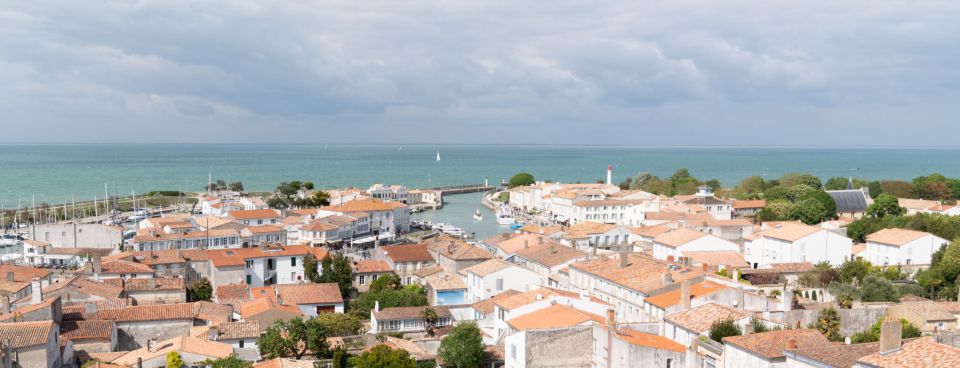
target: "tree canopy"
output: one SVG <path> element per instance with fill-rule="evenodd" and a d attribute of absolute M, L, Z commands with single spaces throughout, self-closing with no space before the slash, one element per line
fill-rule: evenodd
<path fill-rule="evenodd" d="M 232 354 L 227 357 L 214 360 L 208 359 L 203 362 L 203 366 L 210 368 L 252 368 L 252 363 L 241 358 L 237 354 Z"/>
<path fill-rule="evenodd" d="M 417 368 L 417 362 L 407 351 L 399 349 L 392 349 L 385 345 L 381 344 L 374 347 L 369 350 L 364 352 L 358 356 L 350 358 L 350 364 L 355 368 Z"/>
<path fill-rule="evenodd" d="M 898 199 L 891 195 L 883 193 L 877 196 L 873 204 L 869 205 L 866 211 L 867 215 L 872 217 L 895 216 L 903 215 L 906 211 L 904 208 L 900 207 Z"/>
<path fill-rule="evenodd" d="M 475 323 L 463 323 L 458 325 L 452 330 L 450 334 L 443 338 L 437 354 L 443 360 L 446 365 L 461 368 L 472 368 L 479 367 L 484 358 L 484 346 L 480 330 Z"/>
<path fill-rule="evenodd" d="M 317 319 L 304 319 L 297 317 L 286 321 L 278 320 L 263 333 L 257 342 L 261 354 L 266 360 L 278 357 L 292 357 L 299 359 L 309 351 L 320 357 L 326 355 L 328 348 L 326 327 Z"/>
<path fill-rule="evenodd" d="M 728 319 L 715 322 L 711 325 L 709 335 L 712 340 L 722 343 L 722 337 L 737 336 L 742 334 L 742 330 L 737 326 L 733 320 Z"/>
<path fill-rule="evenodd" d="M 833 308 L 829 308 L 822 309 L 818 315 L 815 328 L 831 341 L 841 341 L 845 338 L 840 333 L 841 322 L 839 313 Z"/>
<path fill-rule="evenodd" d="M 414 284 L 403 286 L 400 281 L 399 277 L 394 274 L 388 274 L 380 277 L 371 284 L 368 292 L 361 294 L 358 298 L 351 300 L 350 308 L 351 312 L 360 318 L 369 318 L 369 313 L 374 307 L 376 302 L 379 301 L 381 308 L 395 307 L 424 306 L 428 305 L 428 300 L 424 289 L 418 285 Z"/>
<path fill-rule="evenodd" d="M 534 184 L 535 180 L 533 175 L 529 173 L 521 172 L 523 173 L 518 173 L 512 176 L 509 180 L 508 184 L 508 188 L 513 188 L 521 186 L 528 186 Z"/>
<path fill-rule="evenodd" d="M 329 254 L 321 261 L 322 270 L 319 276 L 320 282 L 331 283 L 337 283 L 341 291 L 341 295 L 348 296 L 352 288 L 353 278 L 353 274 L 352 261 L 346 256 L 340 253 L 330 256 Z"/>
<path fill-rule="evenodd" d="M 188 302 L 203 301 L 211 301 L 212 299 L 213 290 L 211 285 L 208 279 L 204 277 L 199 280 L 195 282 L 186 290 L 187 298 Z"/>
<path fill-rule="evenodd" d="M 170 351 L 166 356 L 166 367 L 171 368 L 183 368 L 184 363 L 180 355 L 177 351 Z"/>

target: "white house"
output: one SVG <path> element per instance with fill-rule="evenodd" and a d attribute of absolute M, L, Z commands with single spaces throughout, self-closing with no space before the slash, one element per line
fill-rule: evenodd
<path fill-rule="evenodd" d="M 387 201 L 397 201 L 405 204 L 409 203 L 408 200 L 409 193 L 406 187 L 399 185 L 392 185 L 374 184 L 367 190 L 367 194 L 372 198 Z"/>
<path fill-rule="evenodd" d="M 226 217 L 232 219 L 245 225 L 267 225 L 278 224 L 281 219 L 280 214 L 278 211 L 271 209 L 261 209 L 257 210 L 241 210 L 228 212 Z"/>
<path fill-rule="evenodd" d="M 305 316 L 314 317 L 324 313 L 344 313 L 344 302 L 337 283 L 305 283 L 302 284 L 275 285 L 251 289 L 251 293 L 254 298 L 264 297 L 273 298 L 281 305 L 295 305 L 300 309 L 300 313 Z"/>
<path fill-rule="evenodd" d="M 714 235 L 687 228 L 679 228 L 660 234 L 653 239 L 653 252 L 654 258 L 664 260 L 672 259 L 676 260 L 683 256 L 685 251 L 740 251 L 740 246 L 727 240 L 722 239 Z"/>
<path fill-rule="evenodd" d="M 931 263 L 932 254 L 950 241 L 926 232 L 895 228 L 887 228 L 869 235 L 866 239 L 866 249 L 863 257 L 873 265 L 907 265 L 916 264 L 925 265 Z"/>
<path fill-rule="evenodd" d="M 317 260 L 326 256 L 326 251 L 320 248 L 313 248 L 301 245 L 271 247 L 265 246 L 249 248 L 211 250 L 207 252 L 211 269 L 211 282 L 214 289 L 221 285 L 244 283 L 252 287 L 266 286 L 276 284 L 291 284 L 304 282 L 303 257 L 311 252 Z"/>
<path fill-rule="evenodd" d="M 462 270 L 467 274 L 467 303 L 474 303 L 488 298 L 506 290 L 528 291 L 537 287 L 541 282 L 540 274 L 531 270 L 495 258 Z"/>
<path fill-rule="evenodd" d="M 797 222 L 770 222 L 762 224 L 760 231 L 744 237 L 744 259 L 754 268 L 770 264 L 785 263 L 802 263 L 806 262 L 815 264 L 823 261 L 827 261 L 836 267 L 840 264 L 851 254 L 852 243 L 851 239 L 819 227 L 810 226 Z"/>

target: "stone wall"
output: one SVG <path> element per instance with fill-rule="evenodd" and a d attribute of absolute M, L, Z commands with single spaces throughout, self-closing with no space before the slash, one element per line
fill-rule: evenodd
<path fill-rule="evenodd" d="M 542 367 L 566 367 L 575 368 L 592 366 L 593 346 L 593 335 L 592 328 L 574 328 L 572 329 L 532 330 L 527 331 L 526 342 L 526 366 L 531 368 Z"/>
<path fill-rule="evenodd" d="M 839 313 L 841 322 L 841 334 L 848 336 L 867 329 L 886 314 L 886 308 L 861 308 L 859 309 L 837 309 Z M 821 310 L 794 310 L 786 312 L 781 312 L 773 311 L 770 316 L 773 321 L 779 322 L 785 325 L 795 327 L 798 320 L 803 328 L 810 324 L 815 323 Z"/>
<path fill-rule="evenodd" d="M 123 322 L 117 322 L 118 350 L 135 350 L 146 346 L 149 339 L 154 338 L 159 342 L 165 340 L 175 337 L 189 334 L 190 327 L 193 325 L 192 320 L 165 320 L 161 321 Z"/>

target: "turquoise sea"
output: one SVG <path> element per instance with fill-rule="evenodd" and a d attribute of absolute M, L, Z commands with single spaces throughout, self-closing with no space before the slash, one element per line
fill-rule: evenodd
<path fill-rule="evenodd" d="M 454 185 L 481 182 L 487 177 L 493 184 L 521 171 L 532 172 L 537 178 L 569 182 L 603 180 L 607 165 L 613 165 L 615 182 L 645 170 L 664 177 L 683 167 L 702 180 L 718 178 L 724 186 L 733 186 L 743 177 L 759 174 L 773 179 L 787 172 L 810 172 L 825 178 L 835 176 L 847 177 L 908 179 L 933 172 L 940 172 L 948 176 L 960 176 L 959 151 L 954 149 L 820 148 L 656 148 L 634 147 L 472 145 L 349 145 L 167 144 L 80 144 L 74 145 L 10 144 L 0 146 L 0 202 L 5 208 L 16 207 L 19 198 L 26 207 L 34 194 L 38 202 L 61 203 L 65 200 L 102 198 L 105 182 L 125 196 L 135 189 L 139 193 L 155 189 L 202 191 L 211 169 L 214 179 L 242 180 L 247 190 L 269 190 L 281 181 L 310 180 L 320 187 L 368 186 L 374 183 L 400 184 L 415 187 Z M 438 150 L 442 161 L 434 160 Z"/>

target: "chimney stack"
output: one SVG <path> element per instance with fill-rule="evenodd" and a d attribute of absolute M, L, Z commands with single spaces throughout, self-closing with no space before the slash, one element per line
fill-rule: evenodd
<path fill-rule="evenodd" d="M 691 286 L 689 280 L 686 280 L 681 283 L 680 292 L 680 299 L 682 310 L 683 311 L 689 310 L 691 307 Z"/>
<path fill-rule="evenodd" d="M 524 249 L 528 248 L 528 240 L 524 240 Z"/>
<path fill-rule="evenodd" d="M 450 240 L 448 243 L 448 253 L 452 254 L 456 248 L 455 242 L 454 240 Z"/>
<path fill-rule="evenodd" d="M 538 239 L 538 244 L 542 245 L 543 243 L 544 245 L 544 241 L 543 236 L 539 236 L 537 237 Z"/>
<path fill-rule="evenodd" d="M 789 349 L 796 349 L 798 348 L 798 344 L 796 340 L 792 338 L 787 341 L 787 345 L 786 348 Z"/>
<path fill-rule="evenodd" d="M 781 294 L 781 311 L 786 312 L 790 311 L 792 308 L 793 297 L 793 293 L 792 289 L 785 289 Z"/>
<path fill-rule="evenodd" d="M 380 305 L 379 300 L 376 300 L 375 303 L 374 310 L 375 312 L 379 312 L 380 310 Z"/>
<path fill-rule="evenodd" d="M 674 262 L 675 259 L 673 255 L 668 255 L 666 258 L 667 262 Z"/>
<path fill-rule="evenodd" d="M 900 350 L 901 346 L 902 328 L 901 321 L 894 319 L 882 321 L 881 329 L 879 345 L 880 345 L 879 351 L 882 356 Z"/>
<path fill-rule="evenodd" d="M 627 252 L 622 251 L 619 253 L 620 267 L 621 268 L 625 268 L 629 265 L 629 261 L 628 254 Z"/>
<path fill-rule="evenodd" d="M 4 294 L 4 295 L 0 296 L 0 309 L 2 309 L 2 314 L 9 314 L 10 312 L 10 299 L 8 295 Z"/>
<path fill-rule="evenodd" d="M 94 274 L 98 274 L 102 272 L 102 267 L 101 256 L 95 254 L 92 258 L 92 263 L 93 263 L 92 267 L 92 271 Z"/>
<path fill-rule="evenodd" d="M 690 346 L 685 352 L 685 367 L 696 367 L 699 356 L 699 337 L 690 337 Z"/>
<path fill-rule="evenodd" d="M 663 273 L 663 274 L 662 278 L 663 286 L 667 286 L 673 283 L 672 274 L 668 270 Z"/>
<path fill-rule="evenodd" d="M 745 306 L 745 297 L 744 290 L 742 286 L 741 286 L 737 288 L 737 294 L 736 307 L 742 309 L 746 309 Z"/>
<path fill-rule="evenodd" d="M 42 286 L 41 281 L 39 277 L 34 277 L 31 282 L 31 294 L 32 292 L 31 304 L 38 304 L 42 302 Z"/>
<path fill-rule="evenodd" d="M 15 273 L 13 272 L 6 272 L 5 277 L 6 281 L 9 282 L 14 282 L 15 280 Z"/>
<path fill-rule="evenodd" d="M 508 240 L 510 238 L 510 234 L 508 233 L 503 233 L 502 232 L 501 237 L 504 240 Z"/>

